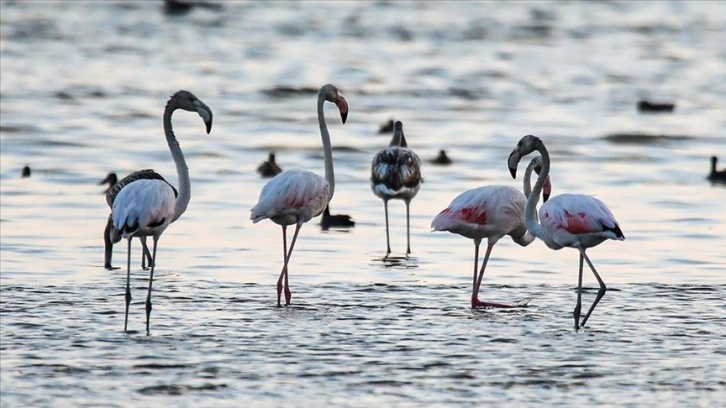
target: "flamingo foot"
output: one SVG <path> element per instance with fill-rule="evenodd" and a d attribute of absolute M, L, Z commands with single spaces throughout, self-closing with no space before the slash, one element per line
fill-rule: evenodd
<path fill-rule="evenodd" d="M 290 305 L 291 301 L 291 297 L 292 295 L 290 289 L 286 287 L 284 292 L 285 292 L 286 305 Z"/>
<path fill-rule="evenodd" d="M 490 302 L 483 302 L 476 298 L 472 298 L 472 309 L 479 308 L 509 308 L 526 307 L 531 299 L 525 299 L 516 303 L 511 305 L 509 304 L 505 304 Z"/>

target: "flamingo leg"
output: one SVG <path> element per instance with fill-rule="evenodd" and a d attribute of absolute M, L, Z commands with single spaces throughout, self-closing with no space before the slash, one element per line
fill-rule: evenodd
<path fill-rule="evenodd" d="M 585 260 L 593 272 L 600 286 L 598 293 L 593 303 L 584 317 L 580 326 L 584 326 L 590 315 L 606 292 L 607 288 L 603 281 L 595 269 L 593 265 L 587 256 L 584 249 L 581 249 L 582 256 Z"/>
<path fill-rule="evenodd" d="M 477 291 L 477 281 L 478 263 L 479 251 L 481 239 L 474 239 L 475 248 L 474 267 L 473 273 L 472 290 L 471 307 L 476 308 L 477 301 L 475 294 Z"/>
<path fill-rule="evenodd" d="M 153 236 L 153 250 L 152 259 L 150 263 L 151 267 L 147 297 L 146 302 L 146 326 L 147 336 L 149 333 L 149 326 L 150 316 L 152 308 L 151 298 L 152 286 L 155 266 L 156 252 L 157 248 L 158 236 Z"/>
<path fill-rule="evenodd" d="M 125 311 L 124 332 L 127 332 L 127 327 L 129 307 L 131 301 L 130 282 L 130 265 L 131 245 L 131 241 L 132 237 L 128 238 L 127 263 L 127 276 L 125 298 Z"/>
<path fill-rule="evenodd" d="M 477 279 L 474 286 L 474 291 L 472 297 L 472 307 L 487 307 L 508 308 L 512 308 L 515 306 L 503 304 L 488 302 L 483 302 L 478 299 L 478 295 L 481 284 L 483 279 L 483 275 L 489 259 L 494 243 L 488 243 L 487 248 L 483 262 Z"/>
<path fill-rule="evenodd" d="M 285 293 L 286 305 L 289 305 L 291 301 L 291 292 L 289 288 L 288 277 L 288 264 L 291 257 L 298 234 L 302 224 L 298 223 L 294 232 L 291 242 L 288 254 L 287 255 L 284 267 L 284 285 Z"/>
<path fill-rule="evenodd" d="M 580 249 L 579 271 L 578 278 L 577 301 L 576 306 L 573 312 L 573 315 L 575 323 L 575 330 L 579 329 L 579 319 L 581 312 L 581 298 L 582 290 L 583 268 L 583 258 L 584 252 Z"/>
<path fill-rule="evenodd" d="M 387 246 L 387 251 L 386 255 L 388 255 L 391 253 L 389 237 L 389 230 L 388 213 L 387 200 L 384 200 L 385 223 L 386 232 Z"/>
<path fill-rule="evenodd" d="M 405 202 L 406 206 L 407 236 L 407 254 L 411 254 L 410 243 L 410 215 L 409 206 L 410 202 L 411 201 L 407 200 Z"/>
<path fill-rule="evenodd" d="M 282 224 L 283 251 L 283 268 L 281 271 L 279 278 L 277 282 L 277 295 L 278 307 L 281 307 L 281 295 L 283 287 L 283 278 L 286 274 L 287 260 L 287 249 L 286 232 L 287 226 Z"/>

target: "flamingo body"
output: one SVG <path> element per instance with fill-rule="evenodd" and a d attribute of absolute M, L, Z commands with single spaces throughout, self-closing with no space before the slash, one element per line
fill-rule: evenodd
<path fill-rule="evenodd" d="M 385 200 L 396 199 L 410 200 L 415 197 L 419 190 L 421 181 L 420 160 L 416 154 L 411 150 L 405 147 L 395 146 L 389 146 L 374 156 L 371 177 L 372 191 L 378 197 Z"/>
<path fill-rule="evenodd" d="M 523 221 L 523 215 L 526 199 L 523 193 L 511 187 L 505 186 L 485 186 L 466 191 L 458 196 L 443 210 L 434 218 L 431 224 L 432 229 L 436 231 L 447 231 L 458 234 L 471 239 L 479 239 L 488 238 L 489 242 L 493 244 L 507 234 L 523 235 L 526 230 Z"/>
<path fill-rule="evenodd" d="M 595 246 L 608 239 L 619 240 L 623 235 L 612 213 L 603 202 L 591 196 L 579 194 L 562 194 L 554 197 L 542 205 L 539 212 L 542 228 L 543 240 L 550 249 L 560 249 L 564 247 L 580 247 L 587 248 Z"/>
<path fill-rule="evenodd" d="M 321 214 L 328 202 L 329 184 L 323 177 L 309 171 L 301 170 L 288 170 L 277 175 L 266 184 L 261 191 L 258 203 L 251 209 L 251 219 L 255 223 L 268 218 L 280 225 L 289 225 L 307 222 L 314 217 Z"/>
<path fill-rule="evenodd" d="M 99 185 L 108 183 L 109 185 L 105 192 L 107 204 L 112 208 L 117 195 L 125 187 L 132 182 L 143 179 L 151 179 L 165 181 L 163 177 L 151 169 L 146 169 L 134 172 L 119 180 L 114 172 L 109 173 L 106 178 L 99 183 Z M 113 220 L 110 214 L 104 232 L 104 236 L 105 256 L 104 265 L 106 269 L 112 270 L 113 268 L 111 263 L 113 251 L 113 244 L 117 243 L 122 239 L 118 229 L 113 227 Z M 142 269 L 146 269 L 147 260 L 150 267 L 152 261 L 150 252 L 146 244 L 146 236 L 140 236 L 139 239 L 142 244 Z M 174 186 L 169 184 L 174 192 L 175 198 L 178 194 Z"/>
<path fill-rule="evenodd" d="M 169 184 L 162 180 L 141 179 L 131 183 L 121 189 L 113 203 L 112 213 L 113 227 L 118 230 L 124 239 L 134 236 L 149 236 L 160 234 L 166 229 L 173 219 L 176 200 L 174 190 Z"/>

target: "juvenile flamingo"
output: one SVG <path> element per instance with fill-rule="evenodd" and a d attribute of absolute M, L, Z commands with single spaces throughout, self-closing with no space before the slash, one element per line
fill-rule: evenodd
<path fill-rule="evenodd" d="M 484 272 L 493 246 L 505 235 L 511 236 L 513 241 L 522 246 L 527 246 L 536 238 L 528 232 L 523 220 L 526 197 L 530 195 L 530 177 L 533 169 L 539 170 L 541 163 L 540 157 L 534 157 L 525 171 L 523 187 L 525 194 L 509 186 L 487 186 L 468 190 L 458 196 L 442 211 L 433 219 L 431 226 L 434 231 L 449 231 L 474 240 L 475 248 L 473 281 L 471 303 L 471 308 L 482 307 L 514 307 L 510 305 L 479 301 L 478 296 Z M 478 261 L 480 244 L 483 238 L 487 238 L 487 250 L 477 278 Z M 543 194 L 543 200 L 547 201 L 551 188 L 548 178 Z"/>
<path fill-rule="evenodd" d="M 277 296 L 278 306 L 281 306 L 281 293 L 284 287 L 286 305 L 290 305 L 291 295 L 288 280 L 288 264 L 301 226 L 317 215 L 321 214 L 333 196 L 335 184 L 331 142 L 324 115 L 324 101 L 333 102 L 338 108 L 344 124 L 348 113 L 348 103 L 333 84 L 326 84 L 320 88 L 317 100 L 317 113 L 324 154 L 325 172 L 324 178 L 312 172 L 301 170 L 290 170 L 282 172 L 267 182 L 261 191 L 258 202 L 251 210 L 250 219 L 255 223 L 268 218 L 282 227 L 283 249 L 283 266 L 277 284 Z M 295 224 L 295 230 L 288 252 L 286 234 L 287 226 Z"/>
<path fill-rule="evenodd" d="M 400 199 L 404 201 L 406 206 L 407 236 L 407 254 L 411 254 L 410 243 L 410 202 L 418 192 L 422 181 L 420 168 L 421 162 L 418 156 L 411 150 L 407 148 L 407 144 L 400 120 L 394 123 L 393 136 L 389 146 L 374 155 L 371 167 L 371 188 L 374 194 L 383 200 L 384 205 L 387 247 L 386 255 L 391 254 L 389 234 L 388 211 L 388 199 Z"/>
<path fill-rule="evenodd" d="M 527 135 L 522 138 L 509 156 L 508 164 L 512 177 L 516 178 L 517 166 L 521 158 L 536 150 L 541 154 L 543 162 L 541 171 L 526 204 L 524 217 L 526 227 L 531 234 L 541 239 L 550 248 L 556 250 L 566 247 L 576 248 L 580 254 L 577 303 L 573 313 L 576 329 L 585 325 L 590 315 L 607 290 L 606 286 L 586 254 L 586 249 L 598 245 L 608 239 L 624 240 L 624 235 L 612 213 L 603 202 L 591 196 L 580 194 L 562 194 L 554 197 L 540 207 L 539 216 L 541 223 L 537 222 L 536 208 L 539 194 L 542 190 L 550 169 L 550 158 L 544 143 L 538 138 L 532 135 Z M 593 303 L 580 323 L 583 268 L 583 258 L 587 263 L 601 286 Z"/>
<path fill-rule="evenodd" d="M 146 330 L 149 334 L 149 320 L 152 307 L 151 294 L 156 258 L 156 251 L 159 238 L 166 228 L 184 213 L 190 200 L 190 181 L 188 169 L 181 149 L 172 129 L 171 119 L 173 111 L 180 109 L 198 113 L 205 123 L 207 134 L 212 128 L 212 110 L 190 92 L 181 90 L 172 95 L 166 105 L 163 117 L 163 125 L 167 142 L 176 167 L 179 184 L 179 195 L 164 179 L 152 179 L 140 178 L 120 187 L 120 190 L 112 202 L 112 226 L 128 243 L 127 259 L 126 304 L 124 330 L 127 331 L 128 312 L 131 299 L 130 286 L 130 267 L 131 241 L 133 237 L 152 237 L 153 243 L 148 291 L 145 308 L 146 312 Z"/>

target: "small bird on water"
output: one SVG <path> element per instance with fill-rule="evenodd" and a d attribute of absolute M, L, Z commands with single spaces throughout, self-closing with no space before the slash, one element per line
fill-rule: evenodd
<path fill-rule="evenodd" d="M 453 162 L 452 161 L 448 156 L 445 150 L 441 149 L 443 150 L 440 150 L 436 158 L 435 158 L 430 161 L 432 164 L 443 165 L 449 165 Z"/>
<path fill-rule="evenodd" d="M 717 170 L 717 162 L 718 160 L 716 156 L 712 156 L 710 160 L 711 160 L 711 168 L 710 173 L 707 177 L 708 180 L 714 183 L 726 183 L 726 169 L 722 170 Z"/>
<path fill-rule="evenodd" d="M 327 205 L 321 217 L 320 223 L 322 230 L 327 230 L 331 228 L 349 228 L 355 226 L 355 222 L 352 217 L 346 214 L 339 214 L 331 215 L 329 205 Z"/>
<path fill-rule="evenodd" d="M 275 159 L 275 152 L 270 152 L 268 156 L 268 160 L 263 162 L 258 166 L 257 171 L 262 177 L 273 177 L 282 172 L 282 169 L 276 164 Z"/>

